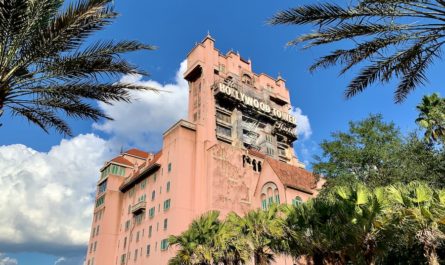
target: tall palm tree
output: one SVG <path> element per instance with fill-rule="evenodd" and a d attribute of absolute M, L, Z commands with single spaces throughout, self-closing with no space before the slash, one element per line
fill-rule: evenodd
<path fill-rule="evenodd" d="M 441 98 L 437 93 L 433 93 L 432 95 L 424 96 L 421 103 L 417 107 L 419 112 L 419 116 L 416 120 L 417 123 L 426 130 L 424 136 L 427 142 L 436 142 L 440 140 L 445 144 L 445 98 Z"/>
<path fill-rule="evenodd" d="M 272 263 L 275 259 L 275 253 L 274 249 L 279 242 L 276 242 L 282 239 L 284 234 L 282 221 L 278 216 L 279 211 L 277 205 L 273 205 L 266 210 L 259 209 L 250 211 L 243 217 L 238 216 L 234 213 L 231 217 L 233 222 L 238 223 L 241 234 L 241 236 L 246 238 L 250 246 L 251 251 L 253 255 L 254 265 L 267 265 Z"/>
<path fill-rule="evenodd" d="M 202 215 L 196 219 L 190 224 L 189 229 L 177 236 L 170 236 L 169 241 L 170 245 L 176 245 L 179 249 L 176 255 L 169 262 L 170 265 L 190 265 L 194 264 L 203 265 L 208 265 L 213 264 L 214 258 L 213 253 L 215 249 L 215 239 L 217 234 L 221 229 L 221 223 L 218 219 L 219 215 L 219 211 L 211 211 Z"/>
<path fill-rule="evenodd" d="M 343 74 L 359 64 L 362 68 L 358 74 L 349 84 L 345 92 L 345 97 L 350 98 L 376 82 L 387 83 L 393 78 L 401 79 L 395 90 L 395 101 L 399 103 L 407 97 L 408 93 L 427 80 L 426 71 L 436 58 L 438 59 L 445 40 L 445 0 L 393 0 L 389 1 L 375 0 L 356 0 L 345 6 L 333 3 L 316 3 L 300 6 L 279 12 L 272 17 L 269 22 L 275 25 L 279 24 L 296 25 L 312 24 L 316 26 L 315 31 L 301 36 L 288 43 L 290 45 L 295 45 L 299 43 L 307 43 L 306 47 L 310 47 L 328 44 L 344 40 L 354 40 L 354 47 L 350 49 L 338 49 L 320 58 L 311 66 L 310 70 L 327 67 L 337 64 L 344 65 L 339 74 Z"/>
<path fill-rule="evenodd" d="M 112 119 L 95 106 L 93 99 L 110 104 L 114 101 L 130 101 L 130 90 L 151 89 L 146 87 L 133 84 L 116 83 L 116 79 L 123 74 L 147 74 L 119 56 L 123 53 L 141 50 L 151 50 L 155 47 L 135 41 L 98 41 L 87 44 L 86 39 L 109 24 L 116 18 L 117 14 L 113 9 L 112 0 L 80 0 L 64 5 L 64 0 L 2 0 L 0 4 L 0 115 L 6 110 L 12 114 L 22 116 L 47 132 L 51 127 L 64 134 L 71 135 L 71 129 L 63 118 L 65 115 L 85 119 L 97 120 L 101 118 Z"/>
<path fill-rule="evenodd" d="M 406 185 L 396 185 L 388 187 L 388 196 L 392 202 L 391 211 L 393 225 L 397 228 L 402 227 L 403 232 L 409 235 L 417 241 L 423 248 L 424 255 L 427 259 L 429 265 L 439 265 L 437 250 L 438 247 L 445 242 L 445 195 L 444 191 L 436 191 L 432 189 L 425 184 L 417 182 L 413 182 Z"/>

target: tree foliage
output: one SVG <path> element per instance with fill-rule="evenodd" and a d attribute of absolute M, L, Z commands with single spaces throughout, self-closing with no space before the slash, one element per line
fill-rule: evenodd
<path fill-rule="evenodd" d="M 400 79 L 394 94 L 395 102 L 402 102 L 410 92 L 427 81 L 427 70 L 435 60 L 441 58 L 441 51 L 445 42 L 445 2 L 441 0 L 354 0 L 345 6 L 334 3 L 313 3 L 292 8 L 277 13 L 268 21 L 274 25 L 282 24 L 291 25 L 300 25 L 311 24 L 315 26 L 314 32 L 307 33 L 289 42 L 289 46 L 301 43 L 306 43 L 306 48 L 334 43 L 345 40 L 349 41 L 353 40 L 354 47 L 350 49 L 338 49 L 320 58 L 310 67 L 310 71 L 338 64 L 343 65 L 340 74 L 344 74 L 359 65 L 361 69 L 349 84 L 344 95 L 349 98 L 363 91 L 372 84 L 377 82 L 386 83 L 395 78 Z"/>
<path fill-rule="evenodd" d="M 265 210 L 252 210 L 242 217 L 232 213 L 219 222 L 215 219 L 218 215 L 214 212 L 204 215 L 193 222 L 189 229 L 182 233 L 179 238 L 187 234 L 194 234 L 195 241 L 187 239 L 188 244 L 179 244 L 178 254 L 171 259 L 170 264 L 221 264 L 230 265 L 249 264 L 249 260 L 253 260 L 255 264 L 271 264 L 272 257 L 278 254 L 286 254 L 297 260 L 316 265 L 331 264 L 345 265 L 350 264 L 425 264 L 438 265 L 445 257 L 445 190 L 438 189 L 421 182 L 414 181 L 407 184 L 400 183 L 372 189 L 360 183 L 338 186 L 329 190 L 327 194 L 297 205 L 283 205 Z M 229 244 L 243 246 L 246 256 L 242 259 L 220 259 L 220 248 L 215 247 L 215 238 L 226 237 L 226 233 L 234 236 Z M 203 252 L 209 254 L 210 259 L 191 259 L 187 257 L 201 257 Z M 226 229 L 203 229 L 198 227 L 212 227 L 215 224 Z M 226 255 L 233 257 L 229 250 Z M 184 255 L 186 248 L 189 254 Z"/>
<path fill-rule="evenodd" d="M 110 0 L 82 0 L 71 2 L 64 7 L 64 0 L 0 0 L 0 115 L 5 110 L 14 115 L 22 116 L 46 131 L 52 127 L 61 133 L 71 135 L 71 130 L 62 115 L 76 118 L 97 120 L 101 118 L 111 119 L 88 100 L 96 100 L 110 104 L 114 101 L 130 101 L 130 90 L 146 90 L 150 88 L 133 84 L 116 83 L 116 78 L 123 74 L 147 74 L 121 57 L 123 53 L 141 50 L 154 50 L 153 46 L 134 41 L 97 41 L 86 45 L 86 39 L 112 22 L 117 17 Z"/>
<path fill-rule="evenodd" d="M 313 167 L 314 171 L 327 177 L 328 187 L 360 181 L 371 187 L 382 186 L 397 182 L 407 183 L 414 180 L 422 180 L 439 187 L 443 187 L 445 182 L 445 153 L 443 149 L 437 148 L 418 138 L 414 132 L 404 138 L 398 128 L 392 123 L 385 123 L 381 115 L 371 115 L 367 118 L 358 122 L 350 122 L 348 132 L 337 132 L 332 134 L 332 139 L 323 141 L 320 145 L 323 152 L 321 156 L 316 157 Z"/>

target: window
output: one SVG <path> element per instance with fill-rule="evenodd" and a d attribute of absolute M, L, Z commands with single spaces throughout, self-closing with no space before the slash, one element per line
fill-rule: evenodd
<path fill-rule="evenodd" d="M 131 197 L 135 194 L 135 187 L 134 187 L 130 189 L 128 193 L 128 196 Z"/>
<path fill-rule="evenodd" d="M 164 201 L 164 211 L 168 210 L 170 207 L 171 201 L 172 200 L 168 199 Z"/>
<path fill-rule="evenodd" d="M 124 241 L 123 247 L 125 250 L 127 242 L 127 237 L 126 238 L 125 236 Z"/>
<path fill-rule="evenodd" d="M 131 220 L 127 220 L 125 224 L 125 231 L 128 231 L 130 227 L 131 223 Z"/>
<path fill-rule="evenodd" d="M 107 180 L 103 181 L 98 187 L 98 194 L 100 194 L 106 191 L 107 184 Z"/>
<path fill-rule="evenodd" d="M 262 201 L 262 209 L 265 210 L 267 209 L 267 201 L 268 200 L 264 199 Z"/>
<path fill-rule="evenodd" d="M 231 129 L 220 125 L 217 125 L 216 128 L 216 133 L 219 135 L 231 138 Z"/>
<path fill-rule="evenodd" d="M 272 143 L 273 142 L 273 138 L 272 135 L 266 135 L 266 140 L 267 142 Z"/>
<path fill-rule="evenodd" d="M 168 247 L 169 246 L 168 239 L 163 239 L 161 242 L 161 247 L 160 247 L 162 251 L 165 251 Z"/>
<path fill-rule="evenodd" d="M 227 114 L 220 111 L 216 111 L 216 119 L 219 121 L 221 121 L 225 123 L 231 124 L 231 116 Z"/>
<path fill-rule="evenodd" d="M 154 217 L 155 213 L 155 207 L 153 207 L 149 209 L 149 217 L 152 218 Z"/>
<path fill-rule="evenodd" d="M 140 187 L 142 189 L 144 189 L 146 187 L 147 179 L 145 179 L 141 182 Z"/>
<path fill-rule="evenodd" d="M 276 194 L 275 197 L 275 203 L 280 204 L 280 199 L 279 194 Z"/>
<path fill-rule="evenodd" d="M 153 178 L 154 182 L 156 182 L 157 177 L 157 173 L 154 173 Z"/>
<path fill-rule="evenodd" d="M 103 203 L 104 205 L 105 195 L 104 195 L 102 196 L 96 200 L 96 204 L 95 206 L 96 208 L 102 205 Z"/>
<path fill-rule="evenodd" d="M 245 74 L 242 76 L 242 83 L 248 84 L 248 85 L 252 84 L 252 79 L 249 75 Z"/>
<path fill-rule="evenodd" d="M 150 245 L 148 244 L 146 248 L 146 254 L 147 256 L 150 255 Z"/>
<path fill-rule="evenodd" d="M 282 156 L 286 156 L 286 152 L 285 149 L 278 147 L 277 151 L 278 149 L 278 155 Z"/>
<path fill-rule="evenodd" d="M 164 219 L 164 222 L 163 229 L 166 230 L 168 226 L 168 219 L 166 219 L 168 218 Z"/>
<path fill-rule="evenodd" d="M 302 201 L 301 197 L 297 196 L 292 200 L 292 205 L 296 206 L 302 203 Z"/>
<path fill-rule="evenodd" d="M 117 165 L 111 164 L 109 164 L 101 173 L 101 179 L 105 178 L 108 174 L 111 174 L 120 176 L 124 176 L 125 174 L 125 168 Z"/>
<path fill-rule="evenodd" d="M 97 245 L 97 241 L 94 242 L 93 252 L 96 252 Z"/>
<path fill-rule="evenodd" d="M 134 261 L 138 260 L 137 259 L 138 253 L 138 249 L 135 249 Z"/>
<path fill-rule="evenodd" d="M 89 253 L 92 253 L 93 247 L 93 243 L 91 243 L 89 251 Z"/>
<path fill-rule="evenodd" d="M 146 200 L 146 194 L 141 195 L 138 199 L 138 202 L 145 202 Z"/>
<path fill-rule="evenodd" d="M 169 192 L 170 190 L 170 181 L 168 181 L 166 185 L 166 191 Z"/>
<path fill-rule="evenodd" d="M 155 198 L 155 190 L 153 190 L 152 193 L 151 200 L 153 201 Z"/>
<path fill-rule="evenodd" d="M 172 165 L 170 162 L 168 165 L 168 172 L 171 172 L 172 166 Z"/>
<path fill-rule="evenodd" d="M 142 214 L 139 214 L 135 216 L 135 223 L 139 225 L 140 224 L 142 223 L 143 217 L 146 215 Z"/>
<path fill-rule="evenodd" d="M 95 229 L 97 228 L 93 227 L 92 232 L 91 238 L 92 237 L 96 236 L 95 235 Z"/>
<path fill-rule="evenodd" d="M 148 237 L 150 238 L 152 235 L 152 225 L 149 226 Z"/>
<path fill-rule="evenodd" d="M 99 230 L 100 226 L 98 225 L 96 229 L 96 236 L 99 234 Z"/>
<path fill-rule="evenodd" d="M 267 155 L 272 156 L 274 155 L 274 149 L 269 147 L 267 147 L 266 151 Z"/>
<path fill-rule="evenodd" d="M 140 233 L 141 232 L 137 231 L 136 236 L 136 242 L 139 242 Z"/>
<path fill-rule="evenodd" d="M 126 254 L 122 254 L 121 256 L 120 263 L 121 265 L 125 264 Z"/>

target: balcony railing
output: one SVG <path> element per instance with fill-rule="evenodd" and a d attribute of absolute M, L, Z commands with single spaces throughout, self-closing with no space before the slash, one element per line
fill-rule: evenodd
<path fill-rule="evenodd" d="M 146 203 L 145 201 L 141 201 L 137 203 L 132 206 L 131 210 L 134 215 L 135 213 L 135 215 L 140 213 L 146 210 Z"/>

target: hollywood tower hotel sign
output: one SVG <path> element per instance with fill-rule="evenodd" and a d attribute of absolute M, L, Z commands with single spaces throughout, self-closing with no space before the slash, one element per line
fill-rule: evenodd
<path fill-rule="evenodd" d="M 168 245 L 168 236 L 182 233 L 195 218 L 208 211 L 217 210 L 222 218 L 232 211 L 242 215 L 251 210 L 261 208 L 266 209 L 273 203 L 295 203 L 313 197 L 318 191 L 318 183 L 313 174 L 304 169 L 304 165 L 298 161 L 292 145 L 296 138 L 296 119 L 288 113 L 291 107 L 289 92 L 283 79 L 253 72 L 250 60 L 245 60 L 237 53 L 222 54 L 214 46 L 214 39 L 208 36 L 194 47 L 187 56 L 187 69 L 183 76 L 189 84 L 188 113 L 187 120 L 179 120 L 162 134 L 162 148 L 155 154 L 136 149 L 130 149 L 105 162 L 99 174 L 89 241 L 85 265 L 167 265 L 169 260 L 176 255 L 177 248 Z M 275 264 L 294 264 L 289 257 L 277 257 Z M 141 112 L 139 119 L 143 119 L 146 114 Z"/>

